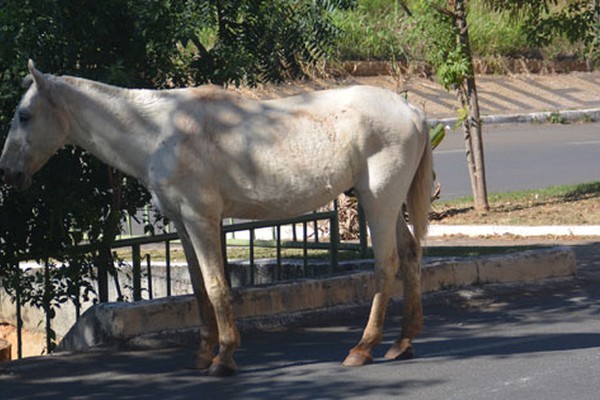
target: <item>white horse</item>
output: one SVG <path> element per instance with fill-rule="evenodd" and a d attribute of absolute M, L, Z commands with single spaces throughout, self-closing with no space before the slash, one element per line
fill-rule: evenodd
<path fill-rule="evenodd" d="M 272 101 L 255 101 L 238 97 L 214 87 L 167 90 L 128 90 L 74 77 L 43 74 L 29 61 L 28 91 L 21 99 L 0 159 L 0 177 L 21 191 L 30 185 L 32 177 L 58 149 L 67 144 L 78 145 L 108 164 L 138 179 L 145 185 L 164 214 L 174 222 L 184 248 L 195 295 L 199 304 L 201 340 L 196 359 L 196 367 L 216 376 L 230 375 L 236 370 L 233 353 L 241 341 L 234 319 L 221 251 L 220 221 L 225 217 L 260 219 L 285 217 L 308 212 L 331 201 L 341 192 L 354 188 L 368 220 L 375 257 L 376 289 L 369 318 L 361 340 L 349 353 L 343 365 L 358 366 L 372 362 L 372 348 L 381 341 L 385 311 L 398 267 L 402 267 L 405 291 L 404 318 L 401 336 L 385 355 L 390 359 L 405 359 L 413 356 L 412 340 L 422 328 L 420 275 L 421 239 L 426 233 L 432 183 L 432 159 L 426 120 L 421 112 L 411 106 L 399 95 L 379 88 L 360 86 L 312 93 Z M 414 235 L 408 229 L 401 210 L 404 201 L 407 205 Z"/>

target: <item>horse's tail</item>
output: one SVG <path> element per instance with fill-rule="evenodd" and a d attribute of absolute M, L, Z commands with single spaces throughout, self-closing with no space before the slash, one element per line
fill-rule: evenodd
<path fill-rule="evenodd" d="M 418 253 L 420 256 L 421 242 L 427 233 L 430 208 L 434 176 L 433 177 L 432 150 L 429 135 L 429 127 L 424 117 L 420 129 L 422 135 L 425 136 L 426 142 L 418 167 L 412 181 L 407 198 L 407 208 L 410 221 L 413 226 L 413 233 L 417 243 Z"/>

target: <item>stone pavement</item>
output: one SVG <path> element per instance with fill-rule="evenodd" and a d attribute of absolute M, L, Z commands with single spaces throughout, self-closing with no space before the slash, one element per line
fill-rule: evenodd
<path fill-rule="evenodd" d="M 502 75 L 477 75 L 477 83 L 481 116 L 523 115 L 541 112 L 550 112 L 574 110 L 600 110 L 600 72 L 573 72 L 566 74 L 524 74 Z M 418 76 L 402 76 L 398 78 L 386 75 L 379 76 L 355 76 L 333 79 L 318 79 L 290 84 L 274 85 L 263 85 L 256 89 L 232 89 L 252 98 L 271 98 L 297 94 L 303 92 L 357 84 L 365 84 L 383 87 L 394 91 L 406 93 L 407 99 L 424 110 L 430 118 L 438 119 L 456 117 L 459 106 L 454 93 L 447 92 L 436 81 Z"/>
<path fill-rule="evenodd" d="M 504 76 L 494 75 L 477 76 L 477 83 L 481 115 L 523 114 L 546 111 L 593 109 L 600 108 L 600 73 L 575 72 L 568 74 L 556 74 L 542 75 L 524 74 Z M 407 91 L 409 101 L 422 107 L 429 116 L 437 118 L 456 117 L 458 103 L 454 94 L 444 91 L 438 83 L 420 78 L 408 80 L 404 86 Z M 375 77 L 365 78 L 367 82 Z"/>

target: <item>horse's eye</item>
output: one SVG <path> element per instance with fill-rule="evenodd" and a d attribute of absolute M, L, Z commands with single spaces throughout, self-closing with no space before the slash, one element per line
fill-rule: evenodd
<path fill-rule="evenodd" d="M 19 121 L 21 124 L 25 124 L 31 120 L 32 118 L 32 116 L 30 112 L 24 110 L 20 110 L 19 113 L 18 118 L 19 116 Z"/>

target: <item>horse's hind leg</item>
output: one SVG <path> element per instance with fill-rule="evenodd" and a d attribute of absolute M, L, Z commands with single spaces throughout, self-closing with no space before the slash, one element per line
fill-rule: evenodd
<path fill-rule="evenodd" d="M 396 240 L 395 220 L 398 216 L 399 210 L 388 207 L 369 207 L 367 204 L 364 208 L 369 223 L 375 259 L 375 270 L 376 292 L 373 298 L 369 318 L 360 341 L 349 353 L 343 363 L 346 366 L 360 366 L 372 362 L 372 349 L 381 342 L 383 334 L 383 325 L 388 301 L 391 293 L 399 263 Z"/>
<path fill-rule="evenodd" d="M 421 250 L 417 242 L 409 230 L 405 221 L 401 214 L 397 222 L 398 252 L 400 259 L 400 266 L 403 274 L 404 296 L 404 302 L 402 332 L 401 336 L 385 354 L 385 358 L 399 360 L 412 358 L 414 354 L 412 343 L 413 338 L 420 333 L 422 329 L 423 321 L 421 297 L 421 267 L 420 263 Z"/>
<path fill-rule="evenodd" d="M 208 369 L 212 363 L 215 348 L 218 342 L 218 332 L 213 308 L 208 299 L 198 260 L 188 234 L 183 225 L 176 223 L 176 228 L 183 247 L 194 292 L 198 305 L 200 320 L 200 343 L 194 367 L 198 369 Z"/>

